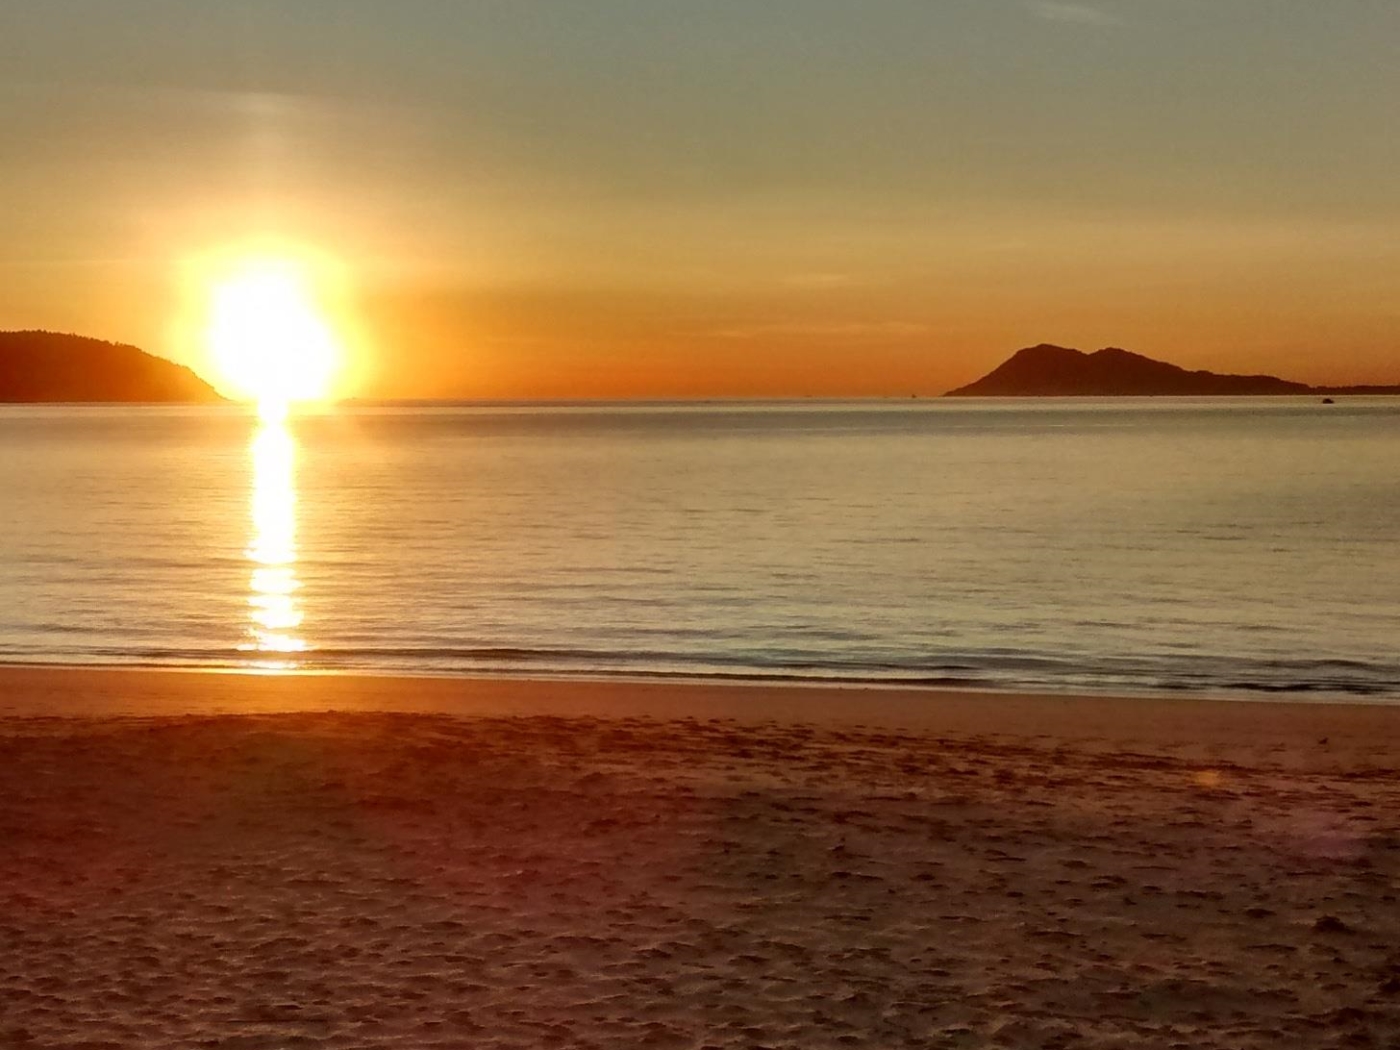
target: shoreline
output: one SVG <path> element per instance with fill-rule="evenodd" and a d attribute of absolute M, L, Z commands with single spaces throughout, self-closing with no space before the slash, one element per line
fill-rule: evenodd
<path fill-rule="evenodd" d="M 923 734 L 1061 739 L 1065 741 L 1169 746 L 1303 748 L 1324 737 L 1331 745 L 1400 753 L 1400 705 L 1365 700 L 1285 701 L 1276 698 L 1071 694 L 952 688 L 665 679 L 421 676 L 334 672 L 286 673 L 240 671 L 0 664 L 0 718 L 66 717 L 85 718 L 344 712 L 440 715 L 463 717 L 541 716 L 886 727 Z"/>
<path fill-rule="evenodd" d="M 1262 684 L 1212 687 L 1107 685 L 1099 687 L 1081 684 L 1054 685 L 1008 682 L 944 675 L 888 677 L 878 675 L 806 674 L 795 671 L 703 671 L 529 666 L 525 668 L 403 668 L 388 666 L 307 666 L 285 667 L 227 663 L 180 663 L 0 658 L 0 673 L 12 670 L 164 673 L 296 678 L 341 677 L 413 681 L 426 680 L 569 682 L 675 685 L 683 687 L 735 685 L 739 687 L 837 689 L 929 693 L 956 693 L 1021 696 L 1283 704 L 1400 707 L 1400 692 L 1378 688 L 1332 689 L 1309 685 L 1295 687 Z"/>

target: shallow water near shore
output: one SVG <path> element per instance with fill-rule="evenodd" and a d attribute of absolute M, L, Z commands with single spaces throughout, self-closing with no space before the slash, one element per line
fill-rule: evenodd
<path fill-rule="evenodd" d="M 6 408 L 0 411 L 0 659 L 12 661 L 449 673 L 612 674 L 803 678 L 1107 692 L 1154 691 L 1400 698 L 1400 483 L 1400 403 L 1385 400 L 1227 399 L 1147 401 L 348 406 L 270 426 L 235 408 Z"/>

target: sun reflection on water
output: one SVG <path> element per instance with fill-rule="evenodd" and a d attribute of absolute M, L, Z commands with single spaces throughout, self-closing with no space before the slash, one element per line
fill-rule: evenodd
<path fill-rule="evenodd" d="M 294 654 L 303 653 L 308 646 L 299 633 L 304 618 L 298 595 L 301 585 L 296 572 L 296 443 L 281 412 L 262 411 L 251 444 L 252 488 L 251 503 L 252 537 L 245 554 L 252 564 L 249 588 L 249 640 L 239 648 L 259 655 L 254 666 L 270 670 L 289 670 L 298 666 Z"/>

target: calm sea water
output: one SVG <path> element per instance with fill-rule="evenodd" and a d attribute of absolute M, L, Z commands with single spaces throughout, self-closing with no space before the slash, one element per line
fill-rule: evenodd
<path fill-rule="evenodd" d="M 1400 695 L 1400 401 L 1265 400 L 704 404 L 687 405 L 354 407 L 268 426 L 233 408 L 0 408 L 0 660 L 397 671 L 781 676 L 1062 689 Z"/>

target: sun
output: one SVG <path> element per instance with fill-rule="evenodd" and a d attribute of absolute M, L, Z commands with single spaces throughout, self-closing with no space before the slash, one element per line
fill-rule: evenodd
<path fill-rule="evenodd" d="M 257 402 L 264 415 L 281 415 L 294 403 L 327 399 L 343 362 L 343 351 L 307 267 L 289 259 L 251 258 L 241 260 L 209 280 L 206 344 L 222 385 L 236 397 Z"/>

